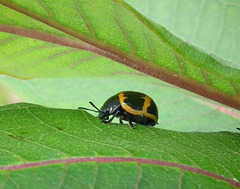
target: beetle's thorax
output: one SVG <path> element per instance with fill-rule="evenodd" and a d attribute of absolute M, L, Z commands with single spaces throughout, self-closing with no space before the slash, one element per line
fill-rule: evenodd
<path fill-rule="evenodd" d="M 101 120 L 107 119 L 110 115 L 114 115 L 119 107 L 120 105 L 119 100 L 117 95 L 115 95 L 113 96 L 106 101 L 103 105 L 100 110 L 102 110 L 99 113 L 99 119 L 103 119 Z"/>

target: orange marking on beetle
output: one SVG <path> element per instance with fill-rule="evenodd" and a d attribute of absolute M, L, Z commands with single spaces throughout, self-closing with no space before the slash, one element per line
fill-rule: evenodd
<path fill-rule="evenodd" d="M 147 112 L 147 108 L 151 105 L 151 100 L 152 100 L 151 98 L 147 96 L 142 97 L 140 97 L 144 99 L 144 104 L 142 110 L 136 110 L 134 109 L 124 102 L 125 98 L 126 99 L 128 98 L 124 96 L 124 93 L 119 93 L 119 95 L 118 95 L 120 103 L 123 109 L 127 111 L 129 113 L 135 115 L 143 115 L 147 117 L 152 119 L 153 120 L 157 123 L 158 120 L 156 116 Z"/>

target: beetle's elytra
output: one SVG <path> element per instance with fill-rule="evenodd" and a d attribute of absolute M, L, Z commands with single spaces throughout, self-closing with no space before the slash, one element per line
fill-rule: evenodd
<path fill-rule="evenodd" d="M 99 113 L 98 117 L 102 120 L 103 123 L 110 123 L 115 117 L 119 118 L 120 123 L 123 123 L 122 120 L 128 121 L 129 124 L 131 128 L 136 128 L 133 126 L 133 122 L 139 124 L 147 126 L 153 126 L 157 124 L 158 120 L 158 110 L 156 105 L 152 98 L 151 98 L 147 95 L 143 93 L 132 91 L 123 91 L 109 98 L 103 105 L 99 110 L 92 102 L 89 102 L 97 111 L 86 108 L 80 107 L 77 109 L 83 109 L 93 111 Z M 112 116 L 111 118 L 109 117 Z"/>

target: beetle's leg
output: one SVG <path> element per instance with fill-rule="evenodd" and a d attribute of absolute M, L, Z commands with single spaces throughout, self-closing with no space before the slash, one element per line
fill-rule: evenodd
<path fill-rule="evenodd" d="M 103 121 L 101 122 L 104 123 L 111 123 L 112 121 L 116 116 L 114 116 L 116 115 L 112 116 L 109 120 Z"/>
<path fill-rule="evenodd" d="M 119 123 L 122 124 L 123 124 L 123 122 L 121 118 L 119 118 Z"/>
<path fill-rule="evenodd" d="M 101 122 L 104 123 L 111 123 L 113 119 L 117 116 L 118 116 L 119 112 L 120 111 L 116 111 L 116 112 L 110 119 L 105 121 L 105 120 Z"/>
<path fill-rule="evenodd" d="M 135 129 L 136 128 L 130 120 L 129 121 L 129 125 L 131 129 Z"/>
<path fill-rule="evenodd" d="M 130 119 L 130 117 L 128 113 L 127 116 L 130 128 L 133 129 L 135 129 L 135 127 Z"/>

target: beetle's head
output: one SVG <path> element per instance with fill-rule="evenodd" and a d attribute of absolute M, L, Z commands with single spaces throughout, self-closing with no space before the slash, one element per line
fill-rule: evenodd
<path fill-rule="evenodd" d="M 98 116 L 100 120 L 101 119 L 103 121 L 105 121 L 109 119 L 109 111 L 107 110 L 104 110 L 100 111 Z"/>

